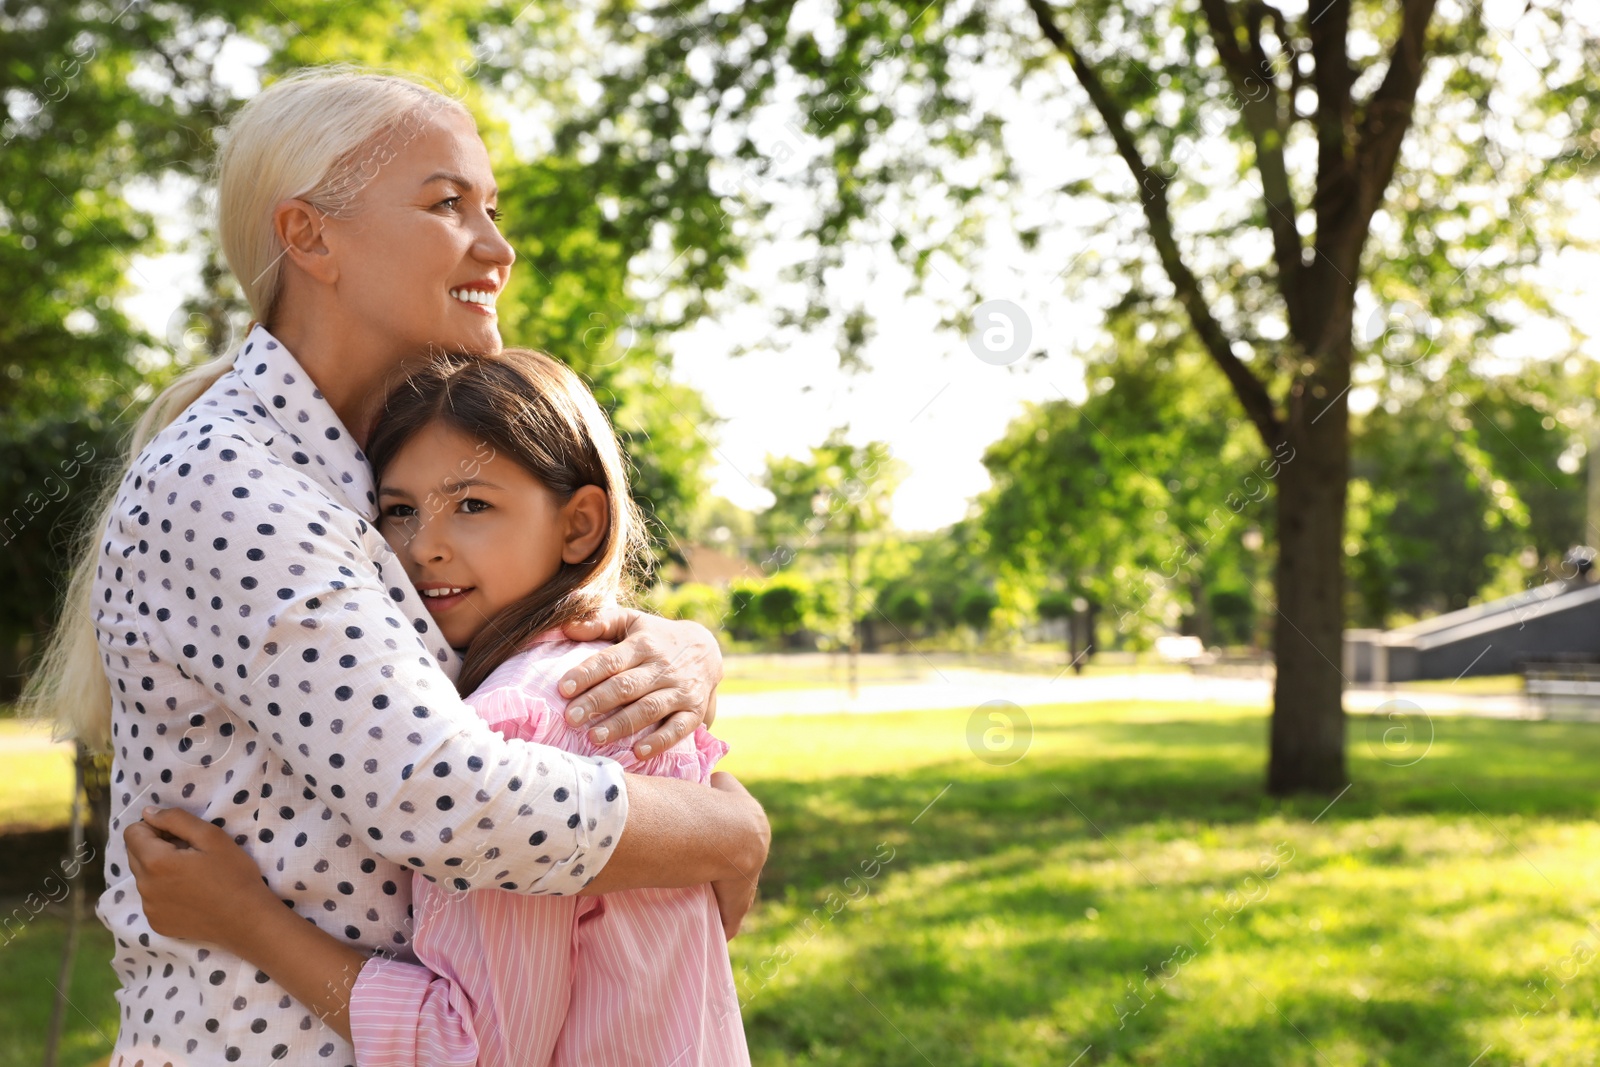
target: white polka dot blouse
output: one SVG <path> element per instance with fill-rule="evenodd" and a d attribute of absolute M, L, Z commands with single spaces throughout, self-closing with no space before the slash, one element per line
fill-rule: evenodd
<path fill-rule="evenodd" d="M 146 805 L 182 807 L 232 832 L 288 906 L 326 930 L 374 952 L 410 960 L 410 870 L 456 890 L 492 887 L 535 894 L 573 893 L 598 874 L 622 828 L 627 810 L 624 777 L 616 762 L 500 737 L 464 704 L 452 685 L 458 665 L 375 525 L 375 493 L 365 456 L 297 361 L 267 330 L 255 327 L 228 373 L 139 454 L 123 484 L 105 535 L 91 607 L 113 692 L 113 810 L 105 892 L 96 911 L 115 938 L 121 1024 L 114 1062 L 179 1065 L 270 1062 L 354 1064 L 351 1047 L 255 968 L 222 951 L 161 937 L 146 923 L 121 834 Z"/>

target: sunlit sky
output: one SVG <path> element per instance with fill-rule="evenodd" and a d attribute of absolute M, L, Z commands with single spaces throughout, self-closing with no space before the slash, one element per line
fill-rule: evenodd
<path fill-rule="evenodd" d="M 1063 224 L 1031 254 L 1016 248 L 1003 224 L 991 226 L 991 251 L 980 264 L 936 260 L 924 297 L 907 297 L 908 275 L 887 253 L 864 249 L 829 281 L 830 289 L 862 302 L 876 318 L 875 334 L 865 351 L 867 370 L 841 371 L 833 329 L 791 340 L 778 352 L 767 346 L 777 300 L 786 296 L 777 272 L 799 255 L 798 246 L 781 241 L 756 249 L 741 278 L 758 295 L 756 303 L 728 307 L 668 341 L 677 378 L 702 392 L 722 422 L 702 429 L 714 445 L 713 490 L 747 509 L 760 509 L 771 499 L 758 485 L 768 455 L 800 455 L 843 425 L 855 442 L 884 440 L 909 472 L 894 498 L 893 519 L 904 530 L 930 530 L 958 520 L 989 481 L 980 456 L 1028 402 L 1084 396 L 1082 352 L 1096 344 L 1099 315 L 1090 292 L 1074 304 L 1056 273 L 1084 249 L 1084 235 Z M 1040 191 L 1061 186 L 1064 168 L 1090 166 L 1088 144 L 1074 145 L 1053 101 L 1028 98 L 1008 134 L 1020 177 L 1010 199 L 1024 217 Z M 1038 358 L 997 367 L 979 359 L 965 336 L 939 328 L 942 297 L 953 298 L 969 269 L 984 300 L 1009 299 L 1026 313 Z M 184 297 L 198 288 L 194 257 L 178 253 L 135 259 L 129 314 L 161 336 Z M 1600 301 L 1594 300 L 1600 257 L 1568 251 L 1541 272 L 1558 306 L 1587 335 L 1600 336 Z M 164 234 L 175 239 L 193 230 L 196 206 L 172 185 L 161 191 L 135 182 L 129 199 L 158 213 Z M 1496 345 L 1508 362 L 1564 347 L 1565 331 L 1533 328 Z M 265 52 L 245 41 L 229 49 L 236 93 L 250 94 L 257 84 L 251 70 Z M 777 196 L 769 221 L 777 232 L 798 228 L 807 205 Z M 1600 238 L 1600 210 L 1580 205 L 1576 229 Z M 1357 409 L 1373 401 L 1358 390 L 1351 398 Z M 510 342 L 538 345 L 537 338 L 506 338 Z M 511 116 L 513 141 L 525 141 Z"/>

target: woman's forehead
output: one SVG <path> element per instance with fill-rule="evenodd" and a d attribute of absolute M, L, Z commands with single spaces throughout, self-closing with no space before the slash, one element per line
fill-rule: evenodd
<path fill-rule="evenodd" d="M 402 126 L 391 132 L 387 146 L 381 146 L 374 159 L 378 166 L 377 182 L 409 192 L 421 192 L 426 186 L 441 185 L 452 179 L 465 192 L 479 191 L 490 195 L 495 189 L 495 181 L 487 150 L 473 121 L 468 117 L 450 111 L 429 116 L 418 125 Z"/>

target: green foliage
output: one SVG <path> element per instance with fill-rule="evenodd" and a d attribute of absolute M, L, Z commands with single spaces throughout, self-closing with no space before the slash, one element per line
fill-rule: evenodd
<path fill-rule="evenodd" d="M 762 591 L 756 602 L 757 615 L 760 630 L 766 637 L 782 638 L 796 634 L 801 627 L 808 607 L 808 584 L 792 575 L 781 575 L 774 578 Z"/>
<path fill-rule="evenodd" d="M 886 596 L 880 596 L 881 609 L 885 617 L 904 635 L 913 636 L 931 621 L 931 607 L 928 594 L 922 589 L 896 585 Z"/>
<path fill-rule="evenodd" d="M 1001 572 L 1069 601 L 1078 595 L 1112 613 L 1119 637 L 1172 627 L 1199 629 L 1209 644 L 1218 640 L 1206 590 L 1220 584 L 1268 591 L 1265 567 L 1245 545 L 1247 530 L 1271 524 L 1264 505 L 1272 476 L 1284 466 L 1266 457 L 1227 389 L 1184 333 L 1171 325 L 1118 322 L 1118 343 L 1090 363 L 1090 395 L 1080 404 L 1062 399 L 1029 406 L 984 454 L 993 484 L 979 501 L 985 553 Z"/>
<path fill-rule="evenodd" d="M 999 598 L 993 590 L 983 586 L 975 586 L 967 589 L 961 595 L 956 608 L 957 615 L 961 622 L 981 635 L 988 633 L 994 613 L 999 606 Z"/>
<path fill-rule="evenodd" d="M 1574 453 L 1581 449 L 1586 407 L 1591 406 L 1596 372 L 1590 364 L 1570 369 L 1558 362 L 1533 366 L 1515 375 L 1425 386 L 1411 390 L 1408 400 L 1395 396 L 1359 420 L 1354 451 L 1347 544 L 1353 625 L 1374 626 L 1464 607 L 1486 594 L 1505 594 L 1547 579 L 1568 547 L 1586 542 L 1583 481 Z M 1520 578 L 1507 587 L 1506 560 L 1521 559 Z"/>
<path fill-rule="evenodd" d="M 666 618 L 688 620 L 700 623 L 714 632 L 720 628 L 730 613 L 728 592 L 702 583 L 690 582 L 662 592 L 650 606 Z"/>

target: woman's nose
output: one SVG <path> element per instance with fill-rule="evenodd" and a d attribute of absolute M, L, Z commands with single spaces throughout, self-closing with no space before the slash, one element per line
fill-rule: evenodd
<path fill-rule="evenodd" d="M 514 264 L 516 257 L 515 251 L 496 225 L 491 220 L 481 232 L 474 246 L 474 253 L 480 260 L 491 265 L 509 268 Z"/>

